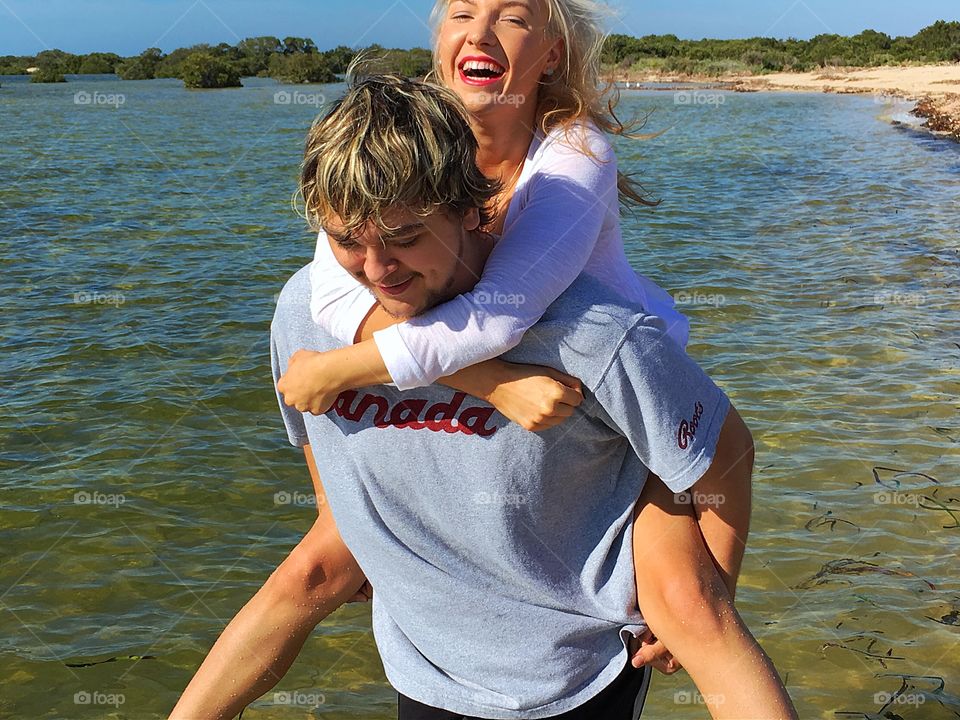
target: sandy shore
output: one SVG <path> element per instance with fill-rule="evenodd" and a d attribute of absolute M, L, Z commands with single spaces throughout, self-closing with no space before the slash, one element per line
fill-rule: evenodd
<path fill-rule="evenodd" d="M 892 96 L 916 102 L 913 113 L 925 119 L 924 126 L 935 132 L 945 134 L 960 142 L 960 64 L 916 66 L 863 68 L 835 68 L 805 73 L 778 73 L 766 75 L 732 76 L 713 78 L 635 74 L 631 76 L 617 76 L 618 81 L 688 82 L 692 80 L 713 85 L 722 83 L 740 91 L 801 91 Z"/>

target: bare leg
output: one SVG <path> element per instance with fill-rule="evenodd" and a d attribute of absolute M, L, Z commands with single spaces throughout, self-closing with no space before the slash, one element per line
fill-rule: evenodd
<path fill-rule="evenodd" d="M 342 541 L 328 513 L 322 511 L 313 527 L 256 594 L 229 623 L 192 679 L 170 716 L 171 720 L 230 720 L 250 703 L 271 689 L 287 671 L 299 653 L 306 639 L 318 623 L 352 597 L 366 580 L 363 573 Z"/>
<path fill-rule="evenodd" d="M 773 665 L 742 621 L 705 545 L 691 504 L 676 502 L 675 497 L 657 477 L 651 476 L 644 488 L 634 514 L 633 542 L 637 580 L 638 603 L 652 631 L 689 673 L 715 720 L 741 718 L 779 720 L 798 716 Z"/>

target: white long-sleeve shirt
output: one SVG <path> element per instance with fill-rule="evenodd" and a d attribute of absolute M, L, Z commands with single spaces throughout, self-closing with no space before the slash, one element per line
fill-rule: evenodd
<path fill-rule="evenodd" d="M 672 338 L 685 348 L 689 329 L 688 319 L 676 310 L 671 296 L 649 279 L 633 270 L 626 257 L 620 227 L 616 156 L 606 136 L 593 125 L 579 125 L 568 135 L 560 128 L 534 136 L 505 218 L 503 236 L 497 240 L 476 287 L 409 320 L 374 333 L 374 338 L 393 381 L 400 390 L 426 386 L 465 367 L 500 355 L 513 348 L 582 271 L 617 291 L 625 302 L 639 304 L 647 313 L 662 317 Z M 316 322 L 346 345 L 352 343 L 358 328 L 375 302 L 374 296 L 336 261 L 325 232 L 320 232 L 311 273 L 311 314 Z M 583 133 L 595 157 L 583 153 L 578 133 Z"/>

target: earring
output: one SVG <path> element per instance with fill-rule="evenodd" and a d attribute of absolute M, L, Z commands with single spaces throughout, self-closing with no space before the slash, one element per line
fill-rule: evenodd
<path fill-rule="evenodd" d="M 548 76 L 552 76 L 554 73 L 554 68 L 548 68 L 545 70 L 545 74 Z"/>

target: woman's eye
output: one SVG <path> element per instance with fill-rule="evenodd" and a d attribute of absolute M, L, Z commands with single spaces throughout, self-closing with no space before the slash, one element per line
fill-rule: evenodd
<path fill-rule="evenodd" d="M 452 15 L 451 18 L 453 20 L 470 20 L 470 15 L 466 13 L 460 12 Z"/>

